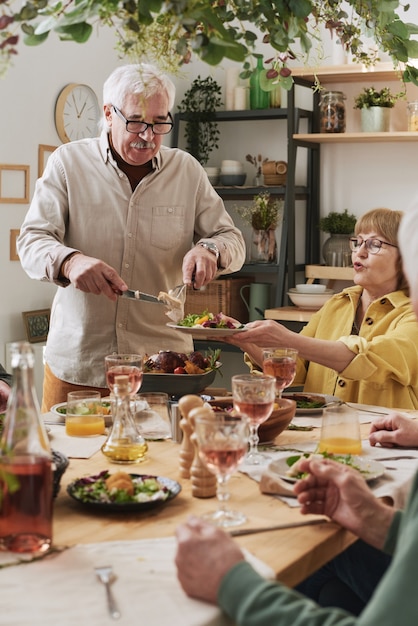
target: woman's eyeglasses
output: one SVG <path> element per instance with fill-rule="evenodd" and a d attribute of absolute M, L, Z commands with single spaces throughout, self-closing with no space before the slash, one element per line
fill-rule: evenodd
<path fill-rule="evenodd" d="M 349 239 L 351 251 L 358 251 L 361 247 L 364 244 L 368 252 L 372 254 L 376 254 L 381 250 L 382 245 L 386 245 L 397 248 L 399 247 L 394 244 L 389 243 L 376 238 L 363 239 L 359 237 L 353 237 Z"/>

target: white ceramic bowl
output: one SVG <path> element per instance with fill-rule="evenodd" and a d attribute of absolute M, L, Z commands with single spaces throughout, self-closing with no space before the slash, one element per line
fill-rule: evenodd
<path fill-rule="evenodd" d="M 226 186 L 240 186 L 244 185 L 246 178 L 246 174 L 225 174 L 221 171 L 220 180 L 221 185 Z"/>
<path fill-rule="evenodd" d="M 331 298 L 334 293 L 334 291 L 330 289 L 326 289 L 324 293 L 301 293 L 296 290 L 298 289 L 290 289 L 288 292 L 288 296 L 294 305 L 305 309 L 309 309 L 316 310 L 322 307 L 325 302 Z"/>
<path fill-rule="evenodd" d="M 228 175 L 244 174 L 244 169 L 242 166 L 226 167 L 223 166 L 220 171 L 221 174 Z"/>
<path fill-rule="evenodd" d="M 232 160 L 222 160 L 221 165 L 221 167 L 222 169 L 228 167 L 243 167 L 242 163 L 240 161 Z"/>
<path fill-rule="evenodd" d="M 219 176 L 220 170 L 220 168 L 218 167 L 206 167 L 204 168 L 208 176 L 208 177 Z"/>
<path fill-rule="evenodd" d="M 313 294 L 324 293 L 326 290 L 326 285 L 322 284 L 297 284 L 296 286 L 296 290 L 300 293 L 306 293 L 310 294 L 315 293 Z"/>

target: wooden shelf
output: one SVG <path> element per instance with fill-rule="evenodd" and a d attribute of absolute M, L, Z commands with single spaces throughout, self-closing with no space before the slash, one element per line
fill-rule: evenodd
<path fill-rule="evenodd" d="M 344 133 L 323 133 L 297 134 L 293 135 L 293 140 L 308 143 L 361 143 L 406 142 L 418 142 L 418 132 L 399 131 L 397 132 L 388 132 L 370 133 L 366 132 Z"/>
<path fill-rule="evenodd" d="M 264 315 L 265 319 L 270 319 L 278 321 L 285 321 L 300 322 L 305 323 L 309 321 L 316 311 L 317 310 L 311 309 L 303 309 L 298 307 L 292 306 L 283 307 L 268 309 L 265 310 Z"/>
<path fill-rule="evenodd" d="M 307 279 L 311 278 L 331 280 L 336 280 L 353 281 L 354 273 L 353 267 L 345 267 L 322 265 L 305 265 L 305 275 Z"/>
<path fill-rule="evenodd" d="M 394 81 L 400 79 L 401 73 L 393 68 L 393 64 L 389 63 L 380 63 L 373 67 L 368 69 L 356 63 L 336 66 L 324 66 L 312 67 L 292 68 L 292 76 L 314 81 L 316 76 L 322 84 L 338 82 L 338 83 L 357 82 L 370 82 L 371 80 L 380 81 Z"/>

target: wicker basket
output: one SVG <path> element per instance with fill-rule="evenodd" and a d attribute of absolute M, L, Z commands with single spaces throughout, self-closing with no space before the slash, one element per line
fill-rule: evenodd
<path fill-rule="evenodd" d="M 283 161 L 268 161 L 263 163 L 262 167 L 264 182 L 265 185 L 269 185 L 280 186 L 286 184 L 287 174 L 287 163 Z"/>
<path fill-rule="evenodd" d="M 233 317 L 244 323 L 249 322 L 249 312 L 240 295 L 240 288 L 255 281 L 253 276 L 246 277 L 219 279 L 212 282 L 200 290 L 188 289 L 185 306 L 185 314 L 192 313 L 201 313 L 206 310 L 215 314 L 220 312 Z"/>

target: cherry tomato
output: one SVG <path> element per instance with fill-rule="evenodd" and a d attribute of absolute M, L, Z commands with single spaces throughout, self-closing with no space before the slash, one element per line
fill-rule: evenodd
<path fill-rule="evenodd" d="M 176 367 L 174 370 L 174 374 L 185 374 L 187 373 L 184 367 Z"/>

